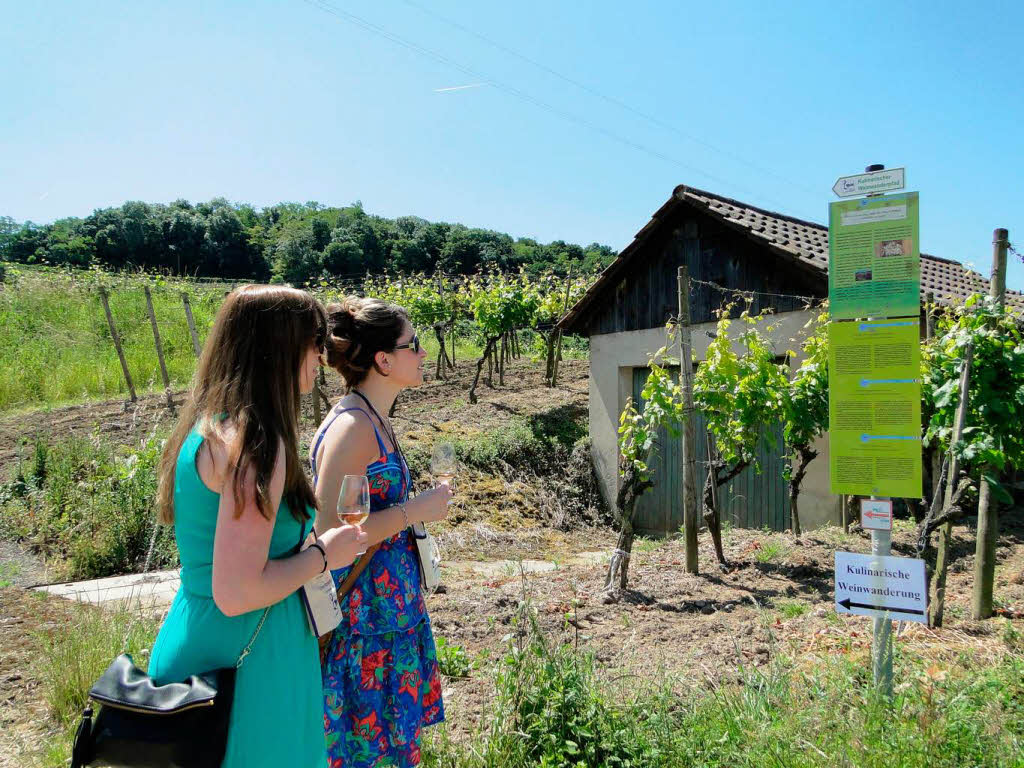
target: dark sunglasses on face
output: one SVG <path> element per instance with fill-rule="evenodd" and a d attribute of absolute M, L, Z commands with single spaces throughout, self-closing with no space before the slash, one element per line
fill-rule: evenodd
<path fill-rule="evenodd" d="M 414 335 L 407 344 L 395 345 L 395 350 L 411 348 L 417 355 L 421 349 L 418 335 Z"/>

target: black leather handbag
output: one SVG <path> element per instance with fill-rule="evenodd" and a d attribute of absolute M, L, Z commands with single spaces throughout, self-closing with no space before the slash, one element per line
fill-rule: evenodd
<path fill-rule="evenodd" d="M 118 656 L 89 691 L 89 698 L 101 707 L 94 721 L 92 706 L 86 708 L 76 734 L 72 752 L 71 768 L 81 768 L 88 765 L 102 765 L 117 768 L 219 768 L 225 756 L 236 674 L 260 632 L 269 612 L 269 607 L 264 611 L 252 636 L 234 666 L 191 677 L 186 682 L 156 685 L 150 677 L 137 668 L 128 653 Z"/>

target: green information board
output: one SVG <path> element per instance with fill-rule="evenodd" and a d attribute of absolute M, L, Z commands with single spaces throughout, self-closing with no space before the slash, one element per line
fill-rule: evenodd
<path fill-rule="evenodd" d="M 831 492 L 837 494 L 918 498 L 922 495 L 920 349 L 919 319 L 896 320 L 831 323 L 829 327 L 829 441 Z"/>
<path fill-rule="evenodd" d="M 830 203 L 829 215 L 829 285 L 830 313 L 834 319 L 850 319 L 872 317 L 915 317 L 919 316 L 920 260 L 918 192 L 912 192 Z"/>

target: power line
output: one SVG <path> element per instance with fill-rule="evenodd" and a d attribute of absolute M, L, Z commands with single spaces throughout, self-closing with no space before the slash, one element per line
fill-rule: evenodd
<path fill-rule="evenodd" d="M 497 49 L 529 64 L 587 93 L 597 97 L 640 118 L 756 170 L 785 182 L 797 188 L 813 193 L 813 189 L 784 176 L 683 130 L 674 125 L 642 111 L 615 97 L 606 94 L 480 33 L 454 20 L 411 0 L 401 0 L 423 13 L 478 39 Z"/>
<path fill-rule="evenodd" d="M 543 101 L 520 89 L 501 82 L 479 71 L 455 61 L 441 53 L 419 45 L 387 30 L 359 16 L 337 8 L 325 0 L 303 0 L 308 4 L 347 22 L 388 40 L 415 53 L 457 70 L 477 80 L 481 80 L 498 89 L 571 122 L 601 134 L 616 142 L 709 179 L 738 191 L 758 195 L 757 191 L 736 184 L 724 178 L 698 168 L 648 146 L 641 144 L 567 111 Z M 787 203 L 762 194 L 761 198 L 785 208 Z"/>

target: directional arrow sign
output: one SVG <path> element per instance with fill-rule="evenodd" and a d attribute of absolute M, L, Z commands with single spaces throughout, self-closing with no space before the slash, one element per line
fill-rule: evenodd
<path fill-rule="evenodd" d="M 861 524 L 864 529 L 891 530 L 892 526 L 892 501 L 880 499 L 861 499 Z"/>
<path fill-rule="evenodd" d="M 839 605 L 847 609 L 856 608 L 871 609 L 869 610 L 892 612 L 898 610 L 902 613 L 906 613 L 924 615 L 924 610 L 908 609 L 906 608 L 898 609 L 892 606 L 888 606 L 868 603 L 864 603 L 854 602 L 848 598 L 843 600 L 839 601 Z"/>
<path fill-rule="evenodd" d="M 835 556 L 835 605 L 837 613 L 846 613 L 926 623 L 927 596 L 924 560 L 888 556 L 859 554 L 836 551 Z"/>
<path fill-rule="evenodd" d="M 897 168 L 869 173 L 840 177 L 833 186 L 833 192 L 841 198 L 905 189 L 905 168 Z"/>

